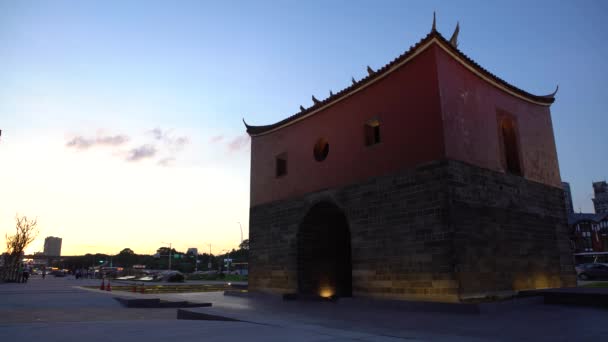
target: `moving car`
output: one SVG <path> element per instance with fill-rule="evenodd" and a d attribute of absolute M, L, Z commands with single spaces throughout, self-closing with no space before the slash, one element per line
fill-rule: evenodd
<path fill-rule="evenodd" d="M 578 278 L 582 280 L 597 279 L 608 279 L 608 265 L 601 263 L 588 263 L 584 264 L 580 264 L 575 267 L 577 274 Z"/>

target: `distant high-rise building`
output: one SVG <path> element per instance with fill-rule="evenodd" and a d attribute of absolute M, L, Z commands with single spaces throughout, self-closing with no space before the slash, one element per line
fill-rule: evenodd
<path fill-rule="evenodd" d="M 562 185 L 564 192 L 565 206 L 567 214 L 571 214 L 574 213 L 573 204 L 572 199 L 570 186 L 568 182 L 562 182 Z"/>
<path fill-rule="evenodd" d="M 608 212 L 608 185 L 606 181 L 602 181 L 593 183 L 594 195 L 593 201 L 596 214 Z"/>
<path fill-rule="evenodd" d="M 52 237 L 48 237 L 45 239 L 44 248 L 44 255 L 49 256 L 61 256 L 61 251 L 62 239 L 63 238 L 55 237 L 50 236 Z"/>

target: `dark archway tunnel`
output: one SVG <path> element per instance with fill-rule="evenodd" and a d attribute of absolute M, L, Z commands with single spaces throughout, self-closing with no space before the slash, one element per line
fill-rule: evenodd
<path fill-rule="evenodd" d="M 298 293 L 309 295 L 348 297 L 352 296 L 351 238 L 347 219 L 341 209 L 329 202 L 319 202 L 311 208 L 301 223 L 297 237 L 298 287 Z"/>

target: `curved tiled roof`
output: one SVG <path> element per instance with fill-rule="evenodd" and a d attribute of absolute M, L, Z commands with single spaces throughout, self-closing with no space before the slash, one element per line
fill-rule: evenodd
<path fill-rule="evenodd" d="M 300 120 L 318 111 L 322 108 L 330 105 L 341 100 L 351 94 L 363 88 L 386 75 L 414 56 L 423 51 L 433 43 L 436 43 L 454 56 L 461 59 L 468 66 L 488 79 L 492 83 L 505 90 L 515 96 L 536 104 L 548 106 L 554 102 L 557 89 L 554 93 L 544 96 L 534 95 L 512 85 L 488 71 L 482 67 L 454 46 L 433 27 L 431 32 L 408 50 L 375 72 L 368 68 L 368 76 L 358 81 L 353 81 L 352 85 L 334 94 L 323 100 L 314 101 L 313 107 L 305 108 L 301 107 L 301 111 L 285 119 L 270 125 L 256 126 L 249 125 L 243 120 L 248 133 L 253 136 L 270 132 Z"/>
<path fill-rule="evenodd" d="M 584 221 L 592 221 L 596 223 L 598 223 L 608 218 L 608 213 L 600 213 L 596 214 L 588 213 L 573 213 L 568 215 L 568 224 L 571 225 Z"/>

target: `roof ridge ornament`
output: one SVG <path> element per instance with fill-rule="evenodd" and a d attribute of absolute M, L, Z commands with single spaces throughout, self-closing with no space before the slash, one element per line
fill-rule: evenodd
<path fill-rule="evenodd" d="M 330 96 L 334 96 L 334 95 L 331 89 L 330 88 L 329 94 L 330 92 Z"/>
<path fill-rule="evenodd" d="M 449 41 L 451 45 L 455 48 L 458 48 L 458 42 L 459 26 L 459 22 L 457 22 L 456 28 Z"/>
<path fill-rule="evenodd" d="M 358 82 L 353 78 L 355 77 L 351 77 L 352 84 L 354 85 Z"/>
<path fill-rule="evenodd" d="M 435 10 L 433 13 L 433 17 L 432 30 L 430 31 L 435 32 L 437 31 L 436 28 L 436 17 Z"/>
<path fill-rule="evenodd" d="M 312 101 L 313 101 L 315 105 L 320 103 L 320 102 L 317 98 L 316 99 L 314 95 L 312 95 Z"/>
<path fill-rule="evenodd" d="M 553 93 L 546 95 L 540 97 L 550 98 L 554 98 L 557 93 L 559 89 L 559 85 L 557 85 L 555 90 Z"/>
<path fill-rule="evenodd" d="M 252 126 L 248 125 L 244 119 L 243 117 L 242 120 L 246 128 L 248 129 L 250 129 L 248 128 Z"/>
<path fill-rule="evenodd" d="M 367 69 L 367 71 L 369 75 L 370 76 L 371 76 L 376 73 L 375 72 L 368 64 Z"/>
<path fill-rule="evenodd" d="M 305 111 L 305 109 L 301 104 L 300 107 L 299 106 L 301 112 Z"/>

